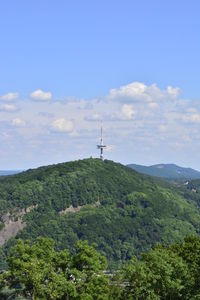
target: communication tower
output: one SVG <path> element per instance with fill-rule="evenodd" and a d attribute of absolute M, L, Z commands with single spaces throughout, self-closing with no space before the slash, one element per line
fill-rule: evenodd
<path fill-rule="evenodd" d="M 103 154 L 103 150 L 108 146 L 104 145 L 103 140 L 103 126 L 101 123 L 101 132 L 100 143 L 101 144 L 97 145 L 97 149 L 100 149 L 100 159 L 103 160 L 104 160 Z"/>

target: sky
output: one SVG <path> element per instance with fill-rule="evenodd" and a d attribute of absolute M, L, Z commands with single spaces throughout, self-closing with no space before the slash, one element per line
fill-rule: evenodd
<path fill-rule="evenodd" d="M 7 0 L 0 3 L 0 169 L 26 169 L 60 162 L 100 156 L 96 146 L 99 142 L 101 119 L 104 127 L 104 142 L 108 146 L 104 157 L 124 164 L 133 163 L 148 165 L 159 163 L 172 163 L 200 170 L 200 92 L 199 88 L 200 72 L 200 0 L 194 0 L 117 0 L 95 0 Z"/>

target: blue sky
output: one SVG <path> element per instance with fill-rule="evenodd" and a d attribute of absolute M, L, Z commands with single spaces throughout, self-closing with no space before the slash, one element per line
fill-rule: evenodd
<path fill-rule="evenodd" d="M 98 155 L 95 145 L 98 141 L 100 119 L 104 120 L 105 134 L 105 142 L 110 145 L 106 157 L 125 163 L 133 163 L 150 164 L 164 162 L 171 162 L 200 169 L 199 155 L 200 139 L 200 94 L 199 90 L 200 66 L 200 1 L 172 0 L 165 1 L 155 0 L 94 1 L 82 0 L 64 1 L 46 0 L 14 1 L 1 1 L 0 8 L 0 141 L 0 169 L 26 168 L 63 161 Z"/>

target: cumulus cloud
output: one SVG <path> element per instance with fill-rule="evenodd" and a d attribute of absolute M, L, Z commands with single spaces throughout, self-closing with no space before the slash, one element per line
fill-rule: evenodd
<path fill-rule="evenodd" d="M 176 88 L 178 87 L 174 88 L 172 86 L 168 86 L 167 90 L 168 94 L 172 96 L 173 98 L 177 98 L 179 96 L 180 92 L 180 88 Z"/>
<path fill-rule="evenodd" d="M 139 98 L 144 96 L 147 89 L 147 87 L 145 84 L 138 82 L 134 82 L 127 85 L 122 86 L 118 89 L 111 89 L 109 95 L 112 98 L 121 97 L 136 98 L 140 97 Z"/>
<path fill-rule="evenodd" d="M 200 113 L 188 113 L 190 114 L 185 114 L 184 116 L 184 113 L 181 117 L 182 120 L 187 123 L 200 123 Z"/>
<path fill-rule="evenodd" d="M 18 98 L 19 97 L 19 93 L 17 92 L 10 92 L 4 95 L 0 96 L 0 99 L 4 101 L 12 101 Z"/>
<path fill-rule="evenodd" d="M 30 98 L 37 101 L 48 101 L 52 99 L 52 93 L 50 92 L 45 92 L 40 89 L 39 89 L 35 91 L 30 94 Z"/>
<path fill-rule="evenodd" d="M 60 132 L 65 132 L 69 133 L 73 131 L 74 127 L 72 121 L 64 118 L 60 118 L 55 120 L 54 120 L 52 124 L 53 129 Z"/>
<path fill-rule="evenodd" d="M 14 112 L 18 110 L 17 106 L 12 104 L 4 104 L 0 105 L 0 111 L 7 112 Z"/>
<path fill-rule="evenodd" d="M 133 108 L 133 106 L 128 104 L 124 104 L 122 107 L 121 112 L 122 112 L 122 116 L 126 119 L 133 119 L 133 117 L 134 117 L 136 113 Z"/>
<path fill-rule="evenodd" d="M 155 101 L 161 100 L 169 98 L 174 98 L 174 99 L 178 97 L 180 90 L 179 88 L 174 88 L 170 86 L 168 86 L 166 90 L 162 90 L 158 88 L 156 84 L 153 84 L 148 86 L 143 83 L 139 82 L 132 82 L 132 83 L 119 87 L 121 88 L 115 89 L 111 89 L 109 93 L 109 98 L 112 99 L 117 99 L 123 101 L 128 98 L 131 101 L 139 101 L 150 102 L 155 103 Z"/>
<path fill-rule="evenodd" d="M 26 122 L 22 119 L 18 117 L 14 118 L 12 121 L 12 125 L 17 126 L 25 126 Z"/>

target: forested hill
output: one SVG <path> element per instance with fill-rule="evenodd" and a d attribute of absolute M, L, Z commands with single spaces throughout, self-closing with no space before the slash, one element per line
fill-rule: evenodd
<path fill-rule="evenodd" d="M 68 248 L 73 249 L 75 242 L 79 239 L 87 240 L 91 243 L 95 242 L 102 254 L 107 256 L 109 263 L 123 261 L 159 242 L 169 243 L 180 239 L 188 234 L 199 233 L 200 215 L 196 203 L 196 199 L 190 198 L 191 191 L 187 191 L 187 199 L 182 191 L 169 184 L 141 174 L 122 165 L 111 161 L 95 159 L 87 159 L 78 161 L 49 166 L 27 171 L 10 177 L 2 178 L 0 182 L 0 209 L 1 223 L 0 240 L 3 244 L 12 232 L 13 226 L 17 226 L 21 229 L 16 238 L 20 237 L 24 239 L 34 239 L 38 236 L 48 236 L 54 239 L 59 249 Z M 11 239 L 4 246 L 3 250 L 16 241 Z M 20 222 L 23 217 L 24 223 Z"/>
<path fill-rule="evenodd" d="M 0 205 L 1 213 L 16 207 L 23 208 L 33 205 L 45 206 L 46 209 L 50 208 L 58 212 L 68 207 L 72 204 L 75 207 L 79 205 L 91 204 L 100 201 L 107 204 L 120 199 L 123 195 L 128 194 L 134 190 L 143 191 L 146 185 L 152 185 L 154 181 L 120 164 L 105 160 L 104 162 L 98 159 L 86 159 L 77 161 L 47 166 L 29 170 L 13 176 L 0 179 Z"/>
<path fill-rule="evenodd" d="M 141 173 L 149 175 L 168 179 L 177 180 L 183 179 L 187 180 L 192 179 L 200 179 L 200 172 L 191 168 L 187 168 L 181 167 L 175 164 L 158 164 L 150 166 L 146 166 L 134 164 L 129 164 L 127 166 Z"/>

